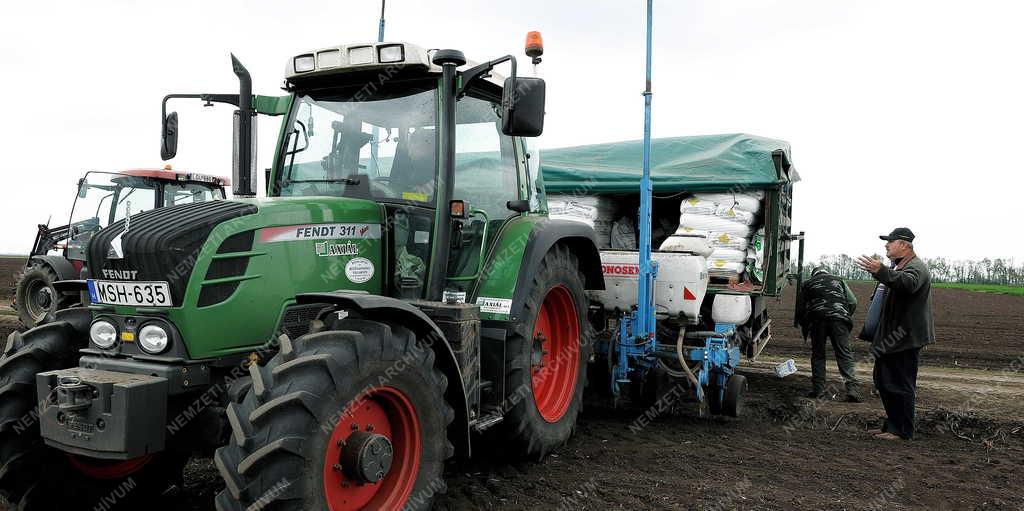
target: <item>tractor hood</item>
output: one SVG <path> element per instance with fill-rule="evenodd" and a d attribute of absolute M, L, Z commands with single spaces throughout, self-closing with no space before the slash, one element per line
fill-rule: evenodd
<path fill-rule="evenodd" d="M 134 306 L 116 307 L 117 314 L 160 315 L 172 323 L 191 358 L 207 358 L 251 349 L 253 343 L 273 339 L 291 324 L 307 324 L 316 309 L 295 304 L 297 294 L 346 290 L 380 294 L 387 278 L 384 242 L 386 236 L 383 206 L 372 201 L 334 197 L 293 197 L 218 201 L 170 207 L 137 214 L 100 232 L 90 246 L 89 270 L 92 278 L 112 282 L 105 284 L 131 289 L 130 283 L 167 283 L 173 303 L 165 307 Z"/>
<path fill-rule="evenodd" d="M 174 307 L 190 306 L 189 290 L 198 291 L 193 304 L 203 308 L 224 301 L 238 289 L 240 283 L 251 278 L 250 264 L 259 258 L 280 255 L 280 260 L 302 260 L 301 253 L 307 251 L 310 258 L 302 263 L 307 269 L 338 257 L 368 253 L 367 243 L 378 244 L 382 236 L 383 212 L 381 206 L 371 201 L 332 197 L 304 197 L 217 201 L 169 207 L 143 212 L 111 225 L 98 233 L 89 247 L 89 265 L 91 278 L 117 281 L 168 282 Z M 190 284 L 192 275 L 198 271 L 204 271 L 199 287 Z"/>

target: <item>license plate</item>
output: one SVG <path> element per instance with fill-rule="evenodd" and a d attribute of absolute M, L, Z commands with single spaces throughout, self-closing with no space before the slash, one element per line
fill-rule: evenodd
<path fill-rule="evenodd" d="M 168 307 L 172 306 L 168 282 L 133 282 L 109 281 L 89 279 L 87 284 L 92 303 L 116 305 Z"/>

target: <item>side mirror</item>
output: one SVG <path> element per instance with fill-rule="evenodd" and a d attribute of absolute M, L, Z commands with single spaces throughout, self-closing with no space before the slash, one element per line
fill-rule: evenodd
<path fill-rule="evenodd" d="M 87 197 L 88 189 L 85 178 L 81 178 L 78 182 L 78 189 L 77 194 L 78 198 L 83 198 L 83 199 Z"/>
<path fill-rule="evenodd" d="M 162 125 L 161 142 L 161 159 L 168 160 L 172 158 L 176 155 L 178 136 L 178 117 L 176 112 L 172 112 L 164 118 Z"/>
<path fill-rule="evenodd" d="M 546 86 L 543 79 L 531 77 L 510 77 L 505 80 L 503 98 L 502 132 L 506 135 L 512 136 L 533 137 L 541 135 L 543 131 L 546 90 Z"/>

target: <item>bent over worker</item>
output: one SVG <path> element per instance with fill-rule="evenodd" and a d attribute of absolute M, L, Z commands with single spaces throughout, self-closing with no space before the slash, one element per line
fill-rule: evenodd
<path fill-rule="evenodd" d="M 826 383 L 826 342 L 830 338 L 840 373 L 845 383 L 847 402 L 860 402 L 858 391 L 858 382 L 850 335 L 852 324 L 851 318 L 857 307 L 857 300 L 847 284 L 840 278 L 829 273 L 826 268 L 819 266 L 813 270 L 811 278 L 802 285 L 796 313 L 805 337 L 810 336 L 812 348 L 811 364 L 812 368 L 812 389 L 807 397 L 818 399 L 824 395 Z"/>

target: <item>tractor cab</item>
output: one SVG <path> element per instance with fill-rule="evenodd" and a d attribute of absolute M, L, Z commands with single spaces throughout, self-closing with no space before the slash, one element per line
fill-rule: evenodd
<path fill-rule="evenodd" d="M 442 294 L 464 298 L 478 273 L 484 250 L 509 218 L 528 210 L 531 198 L 538 204 L 530 185 L 537 171 L 528 167 L 526 148 L 515 129 L 506 122 L 529 113 L 540 119 L 544 111 L 511 111 L 505 88 L 518 82 L 522 94 L 542 103 L 543 83 L 532 77 L 504 80 L 491 70 L 507 58 L 481 64 L 467 62 L 459 52 L 427 50 L 407 43 L 377 43 L 324 48 L 293 57 L 287 70 L 286 86 L 294 95 L 277 155 L 270 195 L 281 197 L 329 196 L 371 200 L 384 206 L 389 233 L 389 296 L 442 299 Z M 446 69 L 458 78 L 447 88 L 444 74 Z M 437 233 L 436 225 L 452 226 Z"/>
<path fill-rule="evenodd" d="M 520 214 L 530 198 L 530 177 L 522 140 L 503 128 L 503 80 L 492 71 L 496 62 L 475 65 L 457 54 L 450 57 L 406 43 L 354 44 L 321 49 L 292 58 L 286 84 L 294 96 L 269 195 L 281 197 L 327 196 L 369 200 L 383 205 L 389 230 L 390 297 L 427 298 L 431 270 L 446 266 L 446 280 L 433 275 L 435 286 L 442 282 L 446 294 L 464 297 L 478 270 L 482 252 L 508 218 Z M 448 91 L 444 85 L 444 65 L 461 74 L 458 83 Z M 451 237 L 438 236 L 435 225 L 453 224 Z M 452 119 L 444 120 L 445 111 L 455 111 Z"/>

